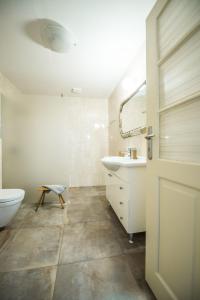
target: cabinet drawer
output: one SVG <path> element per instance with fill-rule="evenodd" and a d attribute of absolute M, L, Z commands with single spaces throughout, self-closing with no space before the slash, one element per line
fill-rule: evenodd
<path fill-rule="evenodd" d="M 115 184 L 114 183 L 114 179 L 112 173 L 108 172 L 105 173 L 106 190 L 106 197 L 108 201 L 109 201 L 112 206 L 113 206 L 114 200 L 114 188 Z"/>
<path fill-rule="evenodd" d="M 129 196 L 129 185 L 125 183 L 121 182 L 116 186 L 117 192 L 117 197 L 120 203 L 121 201 L 122 203 L 127 205 L 128 204 Z"/>
<path fill-rule="evenodd" d="M 120 182 L 118 178 L 117 179 L 114 186 L 114 198 L 116 205 L 121 207 L 121 205 L 126 206 L 128 205 L 129 193 L 129 186 L 123 182 L 121 180 Z"/>
<path fill-rule="evenodd" d="M 128 209 L 129 203 L 128 205 L 129 197 L 129 184 L 128 184 L 110 172 L 106 172 L 106 179 L 105 177 L 106 183 L 106 195 L 107 199 L 110 203 L 115 212 L 123 226 L 127 229 L 128 219 Z"/>
<path fill-rule="evenodd" d="M 120 205 L 119 203 L 117 210 L 116 209 L 116 213 L 120 221 L 125 228 L 126 230 L 128 226 L 128 212 L 127 208 L 124 204 Z"/>
<path fill-rule="evenodd" d="M 119 185 L 115 186 L 116 190 L 115 197 L 115 201 L 113 207 L 114 210 L 120 221 L 125 228 L 126 230 L 128 226 L 128 206 L 129 208 L 128 200 L 128 196 L 129 192 L 127 189 L 128 187 L 123 186 L 123 189 L 120 189 L 121 186 L 122 188 L 122 185 L 118 186 Z"/>

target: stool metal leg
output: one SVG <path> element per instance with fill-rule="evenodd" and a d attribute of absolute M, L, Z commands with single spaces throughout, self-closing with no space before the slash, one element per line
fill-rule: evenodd
<path fill-rule="evenodd" d="M 37 213 L 37 211 L 39 207 L 42 203 L 45 192 L 43 190 L 41 197 L 40 197 L 37 205 L 35 210 Z"/>
<path fill-rule="evenodd" d="M 63 203 L 65 203 L 65 201 L 62 195 L 63 194 L 60 194 L 61 200 L 62 198 Z"/>
<path fill-rule="evenodd" d="M 46 191 L 43 192 L 43 197 L 41 203 L 41 205 L 44 205 L 45 195 L 46 197 Z"/>
<path fill-rule="evenodd" d="M 63 202 L 60 194 L 57 196 L 59 197 L 59 201 L 61 205 L 62 209 L 64 209 Z"/>

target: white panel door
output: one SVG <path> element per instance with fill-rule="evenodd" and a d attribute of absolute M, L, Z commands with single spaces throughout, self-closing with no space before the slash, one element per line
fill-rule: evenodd
<path fill-rule="evenodd" d="M 200 0 L 158 0 L 147 20 L 147 106 L 148 126 L 152 126 L 153 136 L 149 140 L 153 147 L 152 158 L 148 160 L 147 168 L 146 228 L 147 232 L 146 251 L 146 279 L 156 296 L 160 300 L 200 300 Z"/>

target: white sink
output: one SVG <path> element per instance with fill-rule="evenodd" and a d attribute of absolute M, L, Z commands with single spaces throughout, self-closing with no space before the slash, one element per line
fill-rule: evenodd
<path fill-rule="evenodd" d="M 101 159 L 101 160 L 103 164 L 108 170 L 117 171 L 120 167 L 124 167 L 129 168 L 142 166 L 146 165 L 146 158 L 144 157 L 138 157 L 138 159 L 132 159 L 128 157 L 112 156 L 107 156 Z"/>

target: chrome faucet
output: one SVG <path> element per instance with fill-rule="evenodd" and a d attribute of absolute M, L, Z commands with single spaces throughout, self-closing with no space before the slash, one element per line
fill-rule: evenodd
<path fill-rule="evenodd" d="M 137 159 L 137 149 L 132 147 L 128 147 L 128 157 L 131 159 Z"/>

